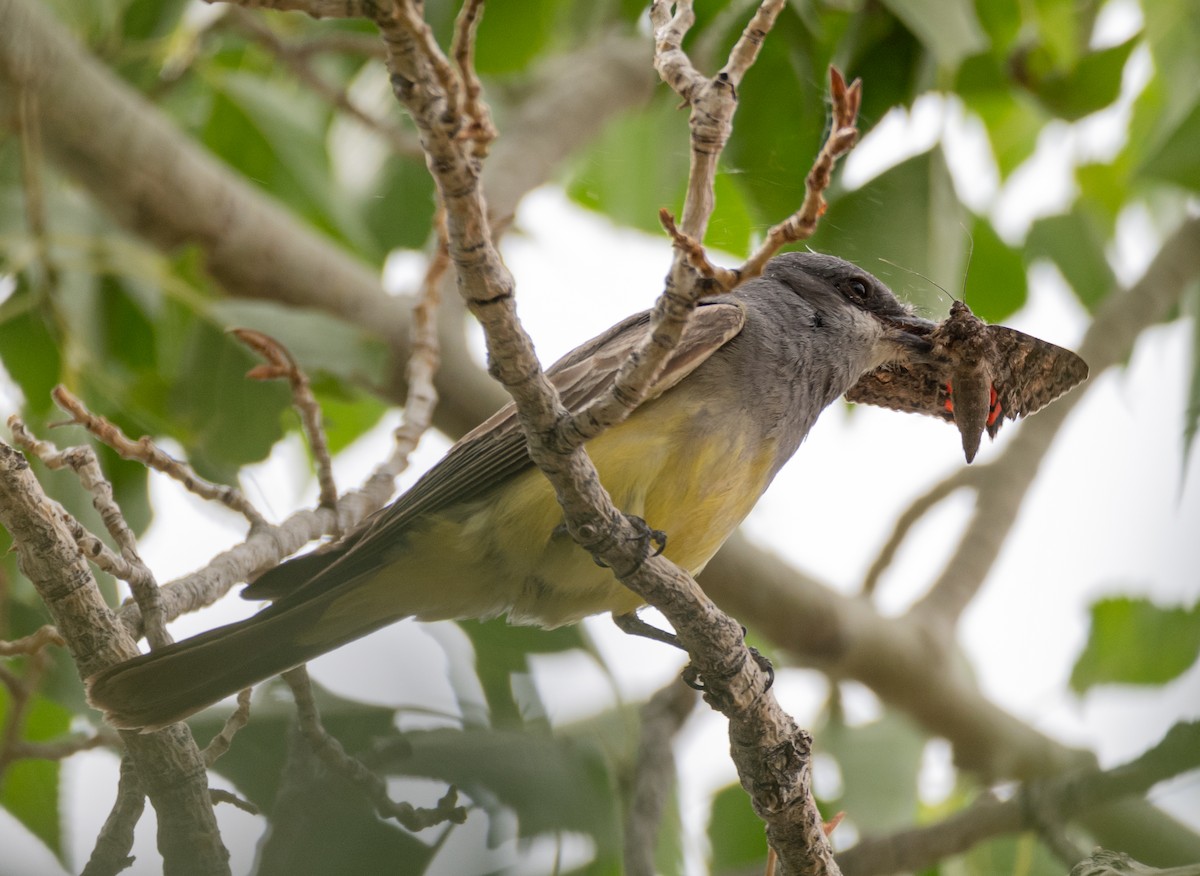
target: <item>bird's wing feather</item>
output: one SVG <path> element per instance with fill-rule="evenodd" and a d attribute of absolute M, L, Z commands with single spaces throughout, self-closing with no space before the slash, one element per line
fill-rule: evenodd
<path fill-rule="evenodd" d="M 340 541 L 271 569 L 242 591 L 243 598 L 272 599 L 295 593 L 308 581 L 321 588 L 325 573 L 337 567 L 338 582 L 374 567 L 383 548 L 395 540 L 415 518 L 477 496 L 532 465 L 513 403 L 508 404 L 457 442 L 448 453 L 407 492 Z M 610 388 L 617 372 L 644 335 L 650 316 L 648 311 L 630 317 L 567 354 L 546 372 L 568 410 L 577 411 Z M 649 393 L 647 401 L 671 389 L 742 329 L 745 319 L 745 309 L 735 298 L 701 303 L 689 321 L 676 349 Z"/>

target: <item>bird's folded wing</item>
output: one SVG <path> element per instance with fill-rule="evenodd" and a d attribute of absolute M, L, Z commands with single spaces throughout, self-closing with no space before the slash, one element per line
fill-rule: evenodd
<path fill-rule="evenodd" d="M 336 581 L 342 581 L 375 567 L 380 548 L 394 541 L 415 518 L 477 496 L 532 465 L 514 405 L 510 403 L 457 442 L 444 457 L 407 492 L 340 541 L 267 571 L 241 593 L 249 599 L 276 599 L 287 595 L 298 596 L 297 588 L 308 589 L 307 582 L 321 588 L 325 570 L 337 567 Z M 577 411 L 609 390 L 620 367 L 643 338 L 651 317 L 648 311 L 631 316 L 564 356 L 546 372 L 568 410 Z M 647 401 L 675 386 L 724 344 L 739 333 L 745 322 L 745 308 L 734 298 L 700 303 L 689 321 L 677 347 L 650 391 Z"/>

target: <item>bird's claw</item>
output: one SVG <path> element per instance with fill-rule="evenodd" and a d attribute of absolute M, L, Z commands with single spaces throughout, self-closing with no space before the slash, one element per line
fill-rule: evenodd
<path fill-rule="evenodd" d="M 647 559 L 660 556 L 665 550 L 667 542 L 667 534 L 662 530 L 651 528 L 643 518 L 635 515 L 626 515 L 626 519 L 631 523 L 636 531 L 634 539 L 643 546 L 644 557 L 633 570 L 634 572 Z M 608 564 L 598 558 L 592 557 L 595 564 L 603 568 L 609 568 Z"/>

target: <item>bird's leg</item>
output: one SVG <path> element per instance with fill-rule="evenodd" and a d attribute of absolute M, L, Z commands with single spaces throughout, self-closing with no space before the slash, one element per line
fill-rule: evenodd
<path fill-rule="evenodd" d="M 645 638 L 685 650 L 675 634 L 662 630 L 643 620 L 634 612 L 622 614 L 613 614 L 612 618 L 617 627 L 627 634 Z"/>
<path fill-rule="evenodd" d="M 623 632 L 667 644 L 686 651 L 676 635 L 660 629 L 644 621 L 633 611 L 625 614 L 612 614 L 612 620 Z M 767 682 L 764 690 L 770 690 L 773 685 L 775 675 L 772 663 L 754 647 L 747 646 L 752 657 L 767 676 Z M 681 678 L 689 687 L 702 692 L 705 688 L 699 672 L 690 663 L 682 670 Z M 743 625 L 742 632 L 744 638 L 747 630 Z"/>

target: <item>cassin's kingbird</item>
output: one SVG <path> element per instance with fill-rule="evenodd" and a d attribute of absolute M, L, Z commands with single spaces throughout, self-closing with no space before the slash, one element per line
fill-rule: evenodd
<path fill-rule="evenodd" d="M 203 707 L 402 618 L 437 619 L 488 618 L 506 613 L 513 622 L 556 627 L 598 612 L 632 613 L 642 602 L 571 540 L 562 527 L 562 513 L 549 483 L 528 458 L 524 437 L 510 404 L 462 439 L 406 493 L 336 544 L 284 563 L 257 579 L 242 596 L 275 601 L 257 615 L 149 653 L 100 673 L 91 680 L 90 699 L 118 727 L 157 727 L 184 718 Z M 626 420 L 588 443 L 587 450 L 616 506 L 666 534 L 665 556 L 695 576 L 749 512 L 821 413 L 868 372 L 886 364 L 917 359 L 929 352 L 930 321 L 917 318 L 876 278 L 844 260 L 812 253 L 787 253 L 770 260 L 762 277 L 745 282 L 733 294 L 700 303 L 649 398 Z M 568 407 L 576 409 L 609 388 L 615 372 L 644 333 L 650 316 L 643 312 L 621 322 L 558 361 L 548 372 Z"/>

